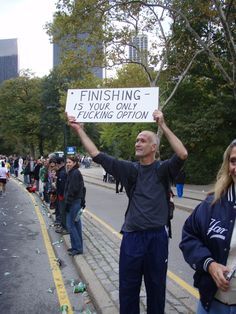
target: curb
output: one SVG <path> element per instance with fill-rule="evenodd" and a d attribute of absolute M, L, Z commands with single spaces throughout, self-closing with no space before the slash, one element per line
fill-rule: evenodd
<path fill-rule="evenodd" d="M 98 314 L 118 314 L 119 312 L 117 308 L 114 304 L 109 296 L 101 284 L 99 280 L 98 280 L 83 256 L 84 255 L 77 255 L 79 256 L 74 256 L 74 263 L 78 271 L 80 276 L 85 284 L 86 282 L 87 289 L 92 300 L 95 305 Z M 63 236 L 64 241 L 67 247 L 70 247 L 70 243 L 69 236 Z"/>
<path fill-rule="evenodd" d="M 83 254 L 72 257 L 72 260 L 83 282 L 86 284 L 87 290 L 92 301 L 96 308 L 97 314 L 119 314 L 119 311 L 102 285 L 94 273 L 84 257 Z M 63 235 L 62 237 L 67 250 L 70 246 L 70 239 L 69 235 Z M 50 209 L 45 202 L 41 201 L 47 209 L 47 210 L 51 215 L 51 219 L 55 222 L 55 215 L 50 212 L 54 211 Z M 35 193 L 39 196 L 37 192 Z"/>

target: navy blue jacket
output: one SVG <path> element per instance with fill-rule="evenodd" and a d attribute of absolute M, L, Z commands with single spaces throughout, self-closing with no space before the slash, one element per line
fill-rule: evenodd
<path fill-rule="evenodd" d="M 202 304 L 206 311 L 209 311 L 212 300 L 213 300 L 217 290 L 217 286 L 208 271 L 208 267 L 213 260 L 221 264 L 226 265 L 227 260 L 230 248 L 230 244 L 236 215 L 233 202 L 229 202 L 226 195 L 222 197 L 219 201 L 212 205 L 213 196 L 211 195 L 198 205 L 192 214 L 189 216 L 184 225 L 182 233 L 182 240 L 180 244 L 180 248 L 182 251 L 186 262 L 196 271 L 194 275 L 194 286 L 199 289 L 200 297 Z"/>
<path fill-rule="evenodd" d="M 66 211 L 69 211 L 69 209 L 72 204 L 75 200 L 82 199 L 84 194 L 83 190 L 84 186 L 84 182 L 83 177 L 79 169 L 74 167 L 69 171 L 68 172 L 67 178 L 66 180 L 64 193 L 65 201 L 65 207 Z"/>
<path fill-rule="evenodd" d="M 65 166 L 64 166 L 59 169 L 58 169 L 57 173 L 57 177 L 56 186 L 57 191 L 56 191 L 58 195 L 64 195 L 65 186 L 67 177 L 67 174 Z"/>

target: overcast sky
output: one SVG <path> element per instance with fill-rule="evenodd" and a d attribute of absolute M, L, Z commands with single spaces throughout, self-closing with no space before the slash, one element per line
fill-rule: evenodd
<path fill-rule="evenodd" d="M 48 74 L 52 66 L 52 45 L 50 44 L 49 37 L 44 29 L 45 24 L 52 21 L 53 13 L 55 10 L 55 6 L 56 0 L 0 0 L 0 39 L 18 38 L 19 70 L 30 69 L 37 76 L 41 77 Z"/>

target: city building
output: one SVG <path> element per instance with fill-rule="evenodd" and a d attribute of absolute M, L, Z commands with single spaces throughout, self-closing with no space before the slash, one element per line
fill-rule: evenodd
<path fill-rule="evenodd" d="M 17 39 L 0 39 L 0 84 L 4 81 L 9 79 L 18 77 L 18 54 Z"/>
<path fill-rule="evenodd" d="M 61 63 L 61 55 L 63 50 L 62 46 L 56 43 L 53 43 L 53 69 Z M 101 79 L 103 79 L 103 68 L 101 67 L 93 67 L 91 70 L 94 75 Z M 91 50 L 91 48 L 87 47 L 87 48 L 88 55 Z"/>
<path fill-rule="evenodd" d="M 133 37 L 129 47 L 129 59 L 134 62 L 142 63 L 146 65 L 148 65 L 148 36 L 146 35 L 138 35 Z"/>

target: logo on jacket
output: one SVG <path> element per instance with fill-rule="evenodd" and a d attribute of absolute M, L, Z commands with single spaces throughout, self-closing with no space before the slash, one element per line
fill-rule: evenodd
<path fill-rule="evenodd" d="M 221 221 L 213 218 L 211 218 L 210 226 L 209 226 L 208 230 L 207 235 L 212 234 L 210 235 L 210 239 L 213 238 L 217 238 L 225 240 L 225 235 L 223 234 L 229 230 L 220 226 Z"/>

